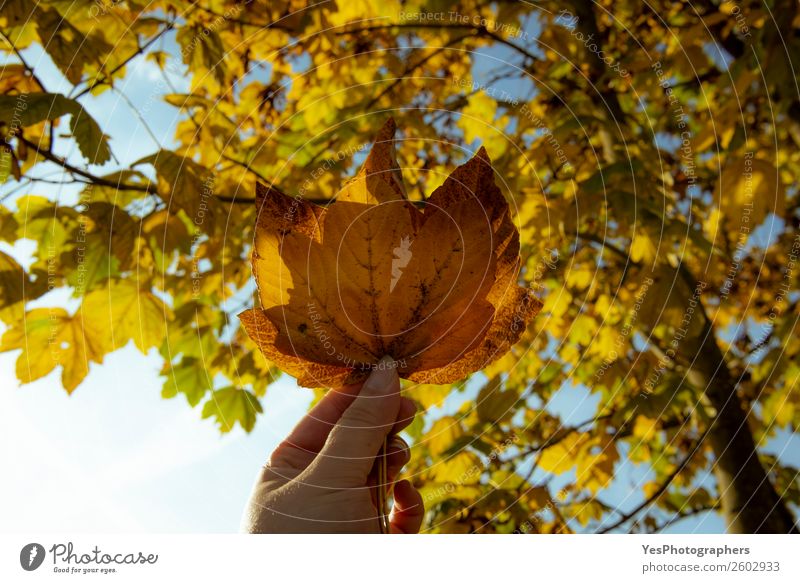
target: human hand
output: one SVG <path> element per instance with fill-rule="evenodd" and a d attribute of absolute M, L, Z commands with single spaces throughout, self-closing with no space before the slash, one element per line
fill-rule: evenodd
<path fill-rule="evenodd" d="M 244 531 L 255 533 L 379 533 L 379 523 L 376 494 L 378 454 L 388 434 L 387 465 L 389 483 L 393 483 L 400 470 L 410 459 L 409 447 L 396 434 L 412 422 L 416 409 L 412 401 L 400 396 L 400 385 L 394 361 L 385 357 L 363 385 L 352 385 L 328 393 L 298 424 L 272 454 L 268 463 L 262 470 L 246 508 L 243 523 Z M 394 483 L 394 505 L 389 518 L 391 533 L 418 533 L 424 510 L 421 496 L 407 480 Z"/>

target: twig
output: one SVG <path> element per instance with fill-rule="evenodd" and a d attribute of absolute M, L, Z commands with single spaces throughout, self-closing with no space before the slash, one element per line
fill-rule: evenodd
<path fill-rule="evenodd" d="M 653 532 L 659 532 L 685 519 L 710 511 L 717 509 L 719 506 L 716 504 L 711 506 L 698 508 L 682 514 L 678 514 L 663 524 L 657 527 Z"/>
<path fill-rule="evenodd" d="M 46 91 L 45 87 L 40 78 L 35 74 L 34 70 L 26 61 L 20 52 L 4 31 L 0 31 L 0 36 L 2 36 L 9 45 L 17 58 L 18 58 L 23 66 L 29 73 L 34 81 L 40 86 L 43 91 Z"/>
<path fill-rule="evenodd" d="M 379 530 L 381 534 L 390 534 L 390 528 L 388 514 L 388 463 L 387 459 L 388 447 L 388 436 L 385 436 L 378 457 L 377 506 L 379 525 Z"/>
<path fill-rule="evenodd" d="M 673 471 L 659 487 L 655 492 L 630 512 L 624 514 L 614 523 L 597 531 L 597 534 L 604 534 L 617 528 L 635 516 L 644 509 L 650 505 L 665 492 L 674 480 L 688 464 L 704 442 L 705 438 L 708 433 L 708 429 L 706 429 L 689 452 Z"/>
<path fill-rule="evenodd" d="M 123 68 L 138 56 L 142 54 L 163 35 L 174 28 L 173 22 L 168 22 L 166 26 L 132 54 L 112 69 L 101 78 L 97 79 L 71 98 L 76 100 L 83 96 L 102 84 L 111 84 L 112 80 L 114 74 Z"/>
<path fill-rule="evenodd" d="M 364 109 L 369 110 L 385 96 L 388 94 L 411 74 L 433 58 L 445 50 L 457 44 L 471 35 L 463 35 L 463 36 L 452 39 L 447 43 L 442 46 L 436 48 L 426 56 L 413 65 L 407 66 L 402 75 L 394 80 L 391 84 L 370 100 Z"/>
<path fill-rule="evenodd" d="M 44 158 L 60 166 L 69 172 L 84 177 L 92 183 L 99 186 L 105 186 L 119 190 L 126 191 L 136 191 L 151 194 L 156 194 L 154 190 L 147 185 L 138 185 L 111 181 L 94 175 L 70 164 L 65 159 L 46 150 L 39 149 L 36 145 L 21 136 L 16 137 Z"/>

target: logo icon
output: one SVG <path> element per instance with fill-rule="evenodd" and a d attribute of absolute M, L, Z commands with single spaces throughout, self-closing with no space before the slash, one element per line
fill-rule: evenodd
<path fill-rule="evenodd" d="M 392 260 L 392 278 L 390 284 L 390 292 L 393 290 L 402 273 L 402 269 L 406 267 L 412 258 L 412 253 L 410 249 L 412 242 L 409 236 L 406 236 L 401 239 L 400 244 L 393 249 L 394 258 Z"/>
<path fill-rule="evenodd" d="M 27 571 L 33 571 L 40 567 L 44 560 L 46 553 L 44 548 L 41 544 L 35 543 L 29 543 L 23 547 L 20 553 L 20 563 L 23 569 Z"/>

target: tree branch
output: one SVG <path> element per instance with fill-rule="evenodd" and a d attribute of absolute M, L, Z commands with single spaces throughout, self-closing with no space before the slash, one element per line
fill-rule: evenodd
<path fill-rule="evenodd" d="M 715 505 L 693 509 L 687 512 L 677 514 L 663 524 L 657 527 L 654 531 L 654 533 L 659 532 L 685 519 L 707 512 L 718 509 L 719 505 L 715 504 Z"/>
<path fill-rule="evenodd" d="M 138 185 L 111 181 L 94 175 L 86 171 L 72 165 L 63 158 L 54 154 L 50 151 L 41 149 L 35 144 L 21 136 L 17 136 L 17 138 L 35 151 L 39 155 L 51 162 L 60 166 L 65 170 L 71 173 L 82 177 L 94 184 L 100 186 L 105 186 L 119 190 L 126 191 L 137 191 L 150 194 L 157 194 L 149 185 Z"/>
<path fill-rule="evenodd" d="M 702 434 L 688 454 L 684 458 L 674 469 L 672 472 L 653 494 L 631 511 L 622 515 L 619 519 L 612 524 L 597 531 L 596 534 L 604 534 L 619 527 L 635 516 L 640 512 L 649 506 L 663 494 L 669 487 L 674 480 L 685 468 L 702 445 L 708 433 L 708 428 L 703 434 Z"/>
<path fill-rule="evenodd" d="M 335 31 L 334 34 L 341 35 L 368 32 L 372 32 L 395 29 L 451 29 L 472 30 L 475 36 L 489 38 L 496 42 L 508 47 L 530 60 L 535 61 L 540 59 L 523 47 L 504 38 L 495 32 L 490 30 L 484 26 L 466 23 L 450 23 L 446 24 L 442 23 L 431 23 L 419 22 L 417 23 L 393 23 L 382 25 L 376 25 L 353 29 L 339 30 Z"/>
<path fill-rule="evenodd" d="M 127 58 L 113 68 L 101 78 L 97 78 L 79 93 L 71 98 L 76 100 L 103 84 L 111 84 L 113 75 L 130 63 L 134 59 L 145 52 L 153 44 L 167 32 L 173 29 L 175 24 L 168 22 L 166 26 L 143 45 L 139 47 L 136 51 Z"/>
<path fill-rule="evenodd" d="M 469 36 L 469 34 L 449 40 L 444 46 L 436 47 L 432 52 L 413 65 L 408 65 L 401 76 L 397 78 L 388 86 L 377 95 L 370 100 L 365 109 L 368 111 L 386 95 L 388 94 L 403 81 L 416 70 L 445 50 L 457 44 Z"/>
<path fill-rule="evenodd" d="M 30 66 L 17 48 L 4 31 L 0 31 L 0 35 L 8 44 L 25 69 L 30 74 L 32 79 L 38 84 L 43 91 L 46 91 L 45 87 L 42 81 L 35 73 L 33 67 Z"/>

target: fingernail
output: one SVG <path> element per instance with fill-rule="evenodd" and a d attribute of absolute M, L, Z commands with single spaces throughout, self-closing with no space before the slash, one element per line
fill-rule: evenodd
<path fill-rule="evenodd" d="M 391 438 L 388 449 L 390 450 L 395 449 L 393 450 L 401 451 L 408 450 L 409 448 L 408 444 L 399 436 L 395 436 Z"/>
<path fill-rule="evenodd" d="M 379 395 L 387 395 L 393 392 L 397 387 L 398 380 L 395 361 L 389 356 L 385 356 L 375 365 L 376 367 L 364 384 L 364 389 L 371 393 Z"/>

